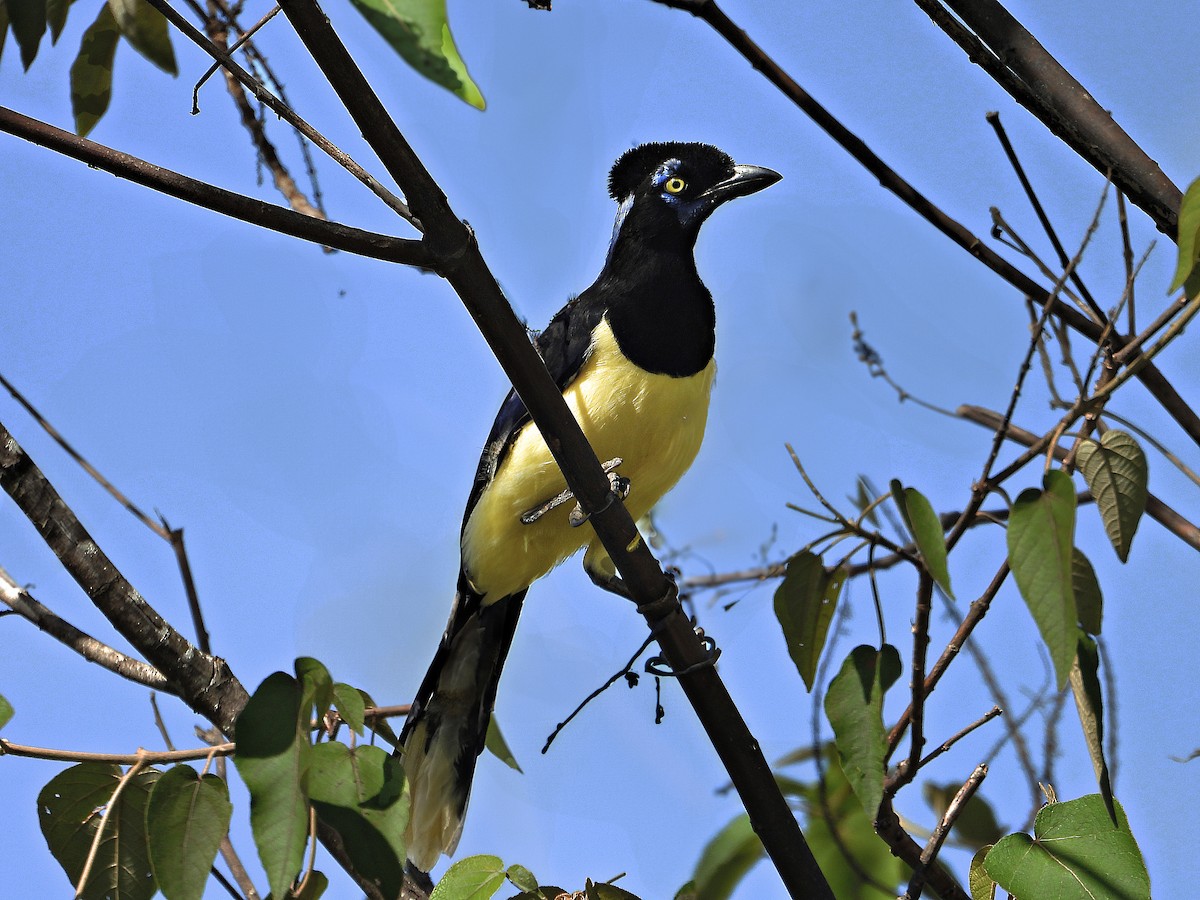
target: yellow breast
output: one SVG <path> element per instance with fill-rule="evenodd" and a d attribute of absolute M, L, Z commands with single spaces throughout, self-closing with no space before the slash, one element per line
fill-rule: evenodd
<path fill-rule="evenodd" d="M 693 462 L 703 439 L 716 362 L 712 361 L 698 374 L 680 378 L 650 373 L 630 363 L 621 352 L 606 320 L 595 331 L 593 348 L 577 376 L 563 396 L 601 462 L 617 457 L 625 460 L 617 471 L 631 482 L 626 505 L 634 519 L 641 517 L 674 485 Z M 553 510 L 528 526 L 519 517 L 565 489 L 565 482 L 535 424 L 524 426 L 492 481 L 482 493 L 465 526 L 462 541 L 463 565 L 475 589 L 490 602 L 523 589 L 588 543 L 587 567 L 611 569 L 589 523 L 574 529 L 566 522 L 572 501 Z"/>

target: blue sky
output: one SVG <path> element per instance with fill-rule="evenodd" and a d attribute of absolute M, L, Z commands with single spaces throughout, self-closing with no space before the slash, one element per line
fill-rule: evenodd
<path fill-rule="evenodd" d="M 0 205 L 7 225 L 0 249 L 0 369 L 132 499 L 185 529 L 214 646 L 248 687 L 306 654 L 384 702 L 409 701 L 444 624 L 454 584 L 459 520 L 479 449 L 507 382 L 451 290 L 436 278 L 290 240 L 183 205 L 6 136 L 0 138 Z M 603 183 L 614 157 L 644 139 L 700 139 L 785 175 L 780 185 L 725 207 L 703 228 L 696 259 L 718 305 L 718 377 L 706 443 L 692 471 L 659 509 L 658 523 L 690 574 L 750 566 L 775 528 L 777 559 L 821 532 L 784 503 L 812 505 L 783 448 L 789 441 L 830 498 L 844 498 L 859 473 L 918 486 L 940 510 L 962 508 L 991 436 L 904 403 L 853 358 L 849 311 L 907 390 L 939 405 L 1004 405 L 1028 334 L 1020 298 L 896 201 L 698 21 L 642 0 L 597 5 L 560 0 L 548 15 L 514 1 L 449 5 L 456 39 L 490 106 L 481 114 L 409 71 L 345 4 L 326 9 L 406 135 L 465 219 L 519 314 L 540 325 L 600 270 L 614 212 Z M 572 560 L 531 592 L 496 708 L 524 776 L 484 758 L 459 855 L 489 851 L 567 886 L 628 872 L 624 885 L 647 898 L 669 897 L 687 877 L 705 841 L 738 812 L 713 752 L 677 688 L 663 686 L 667 718 L 655 727 L 652 686 L 606 693 L 541 756 L 545 735 L 641 643 L 644 626 L 623 601 L 595 592 Z M 1031 240 L 1037 229 L 983 115 L 997 108 L 1069 249 L 1078 244 L 1099 199 L 1103 181 L 1014 104 L 912 5 L 737 3 L 727 11 L 809 90 L 920 190 L 983 236 L 994 204 Z M 1170 761 L 1200 745 L 1193 657 L 1195 554 L 1147 520 L 1125 567 L 1118 566 L 1091 510 L 1081 511 L 1078 543 L 1097 565 L 1107 602 L 1104 634 L 1117 676 L 1122 760 L 1116 784 L 1160 896 L 1183 896 L 1191 882 L 1189 818 L 1200 799 L 1200 769 Z M 1189 3 L 1015 3 L 1015 13 L 1183 187 L 1200 172 L 1194 129 L 1200 76 L 1191 62 L 1199 33 Z M 18 710 L 4 735 L 19 743 L 111 751 L 161 747 L 144 690 L 101 673 L 13 617 L 0 622 L 0 690 Z M 91 137 L 171 168 L 273 201 L 218 81 L 203 89 L 201 116 L 189 116 L 191 86 L 208 63 L 177 39 L 182 75 L 173 81 L 120 47 L 112 108 Z M 703 624 L 723 648 L 721 672 L 770 758 L 809 741 L 809 705 L 771 614 L 771 586 L 758 586 L 728 613 L 702 599 Z M 169 549 L 105 496 L 4 396 L 0 417 L 52 479 L 121 569 L 164 614 L 186 627 L 186 610 Z M 37 833 L 35 795 L 59 766 L 7 759 L 0 785 L 8 858 L 21 860 L 23 895 L 59 896 L 67 884 Z M 57 613 L 101 637 L 106 626 L 11 505 L 0 504 L 0 563 Z M 0 66 L 3 104 L 69 128 L 66 74 L 90 12 L 77 3 L 65 36 L 23 75 L 11 42 Z M 261 39 L 301 113 L 372 170 L 381 172 L 279 17 Z M 1010 584 L 979 634 L 1014 698 L 1045 681 L 1035 628 Z M 962 659 L 933 696 L 927 734 L 938 742 L 991 707 L 978 677 Z M 321 162 L 322 184 L 335 220 L 405 235 L 404 225 L 333 165 Z M 977 597 L 999 564 L 1002 545 L 996 531 L 973 535 L 951 560 L 959 603 Z M 1123 276 L 1112 203 L 1082 271 L 1103 306 L 1115 304 Z M 1054 787 L 1063 799 L 1095 791 L 1091 767 L 1068 708 Z M 1026 792 L 1006 751 L 981 790 L 1011 826 L 1024 820 Z M 913 578 L 900 572 L 882 579 L 890 640 L 907 656 Z M 1136 386 L 1117 407 L 1194 463 L 1196 452 Z M 1164 302 L 1174 249 L 1163 239 L 1143 272 L 1138 295 L 1144 322 Z M 876 637 L 866 584 L 853 584 L 837 657 Z M 1000 734 L 996 725 L 944 756 L 928 777 L 961 782 Z M 1185 480 L 1152 455 L 1152 489 L 1194 520 L 1198 510 Z M 1180 344 L 1160 364 L 1185 397 L 1200 398 L 1191 352 Z M 1051 423 L 1044 390 L 1033 387 L 1016 421 L 1036 430 Z M 176 743 L 188 745 L 196 717 L 169 701 L 163 704 Z M 775 874 L 760 866 L 739 896 L 779 896 Z M 899 811 L 926 826 L 933 816 L 912 790 Z M 1144 216 L 1132 213 L 1135 251 L 1157 238 Z M 952 628 L 935 614 L 933 647 L 940 650 Z M 294 158 L 292 138 L 275 128 L 277 143 Z M 238 847 L 255 857 L 243 826 Z"/>

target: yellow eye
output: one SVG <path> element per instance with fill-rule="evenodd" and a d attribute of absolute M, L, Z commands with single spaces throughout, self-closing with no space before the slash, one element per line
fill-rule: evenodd
<path fill-rule="evenodd" d="M 681 177 L 671 177 L 665 182 L 664 187 L 667 192 L 671 194 L 678 194 L 685 190 L 687 184 Z"/>

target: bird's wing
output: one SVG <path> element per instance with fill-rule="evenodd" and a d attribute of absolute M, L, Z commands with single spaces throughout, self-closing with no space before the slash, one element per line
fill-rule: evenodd
<path fill-rule="evenodd" d="M 591 347 L 593 332 L 604 316 L 605 308 L 594 288 L 590 288 L 561 309 L 533 342 L 560 392 L 574 380 L 585 360 Z M 503 459 L 521 431 L 531 420 L 528 410 L 515 390 L 510 390 L 497 413 L 480 459 L 475 479 L 463 518 L 464 526 L 483 491 L 492 480 Z"/>

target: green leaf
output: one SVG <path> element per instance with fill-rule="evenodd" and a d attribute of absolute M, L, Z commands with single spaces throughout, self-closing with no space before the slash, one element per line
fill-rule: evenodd
<path fill-rule="evenodd" d="M 896 648 L 885 644 L 881 652 L 868 645 L 860 645 L 852 650 L 838 674 L 831 682 L 824 703 L 826 714 L 833 729 L 842 768 L 868 816 L 873 819 L 881 802 L 884 776 L 885 730 L 882 718 L 883 695 L 901 674 L 900 656 Z"/>
<path fill-rule="evenodd" d="M 819 659 L 846 575 L 844 567 L 827 574 L 820 557 L 805 551 L 793 557 L 788 562 L 784 578 L 775 593 L 774 604 L 775 613 L 783 632 L 789 653 L 803 680 L 807 690 L 811 692 Z"/>
<path fill-rule="evenodd" d="M 10 702 L 0 694 L 0 729 L 13 718 L 15 711 Z"/>
<path fill-rule="evenodd" d="M 992 845 L 987 845 L 976 852 L 971 861 L 969 872 L 968 882 L 972 900 L 995 900 L 996 885 L 984 868 L 984 860 Z"/>
<path fill-rule="evenodd" d="M 108 0 L 121 33 L 140 54 L 157 67 L 173 76 L 177 74 L 176 62 L 168 31 L 168 24 L 164 16 L 144 0 Z"/>
<path fill-rule="evenodd" d="M 1134 535 L 1148 500 L 1148 464 L 1143 451 L 1132 436 L 1122 431 L 1110 430 L 1103 435 L 1099 444 L 1093 441 L 1083 442 L 1077 453 L 1077 463 L 1095 500 L 1107 533 L 1120 560 L 1126 562 Z"/>
<path fill-rule="evenodd" d="M 105 113 L 110 104 L 114 55 L 119 38 L 119 31 L 111 9 L 107 3 L 102 6 L 96 19 L 84 33 L 79 53 L 70 69 L 71 99 L 76 131 L 81 136 L 86 136 Z"/>
<path fill-rule="evenodd" d="M 499 857 L 487 855 L 478 855 L 465 858 L 451 865 L 430 894 L 430 900 L 486 900 L 494 895 L 505 882 L 505 868 Z"/>
<path fill-rule="evenodd" d="M 351 0 L 354 6 L 375 29 L 410 65 L 427 78 L 450 90 L 472 106 L 482 110 L 486 104 L 478 88 L 472 80 L 456 47 L 448 25 L 445 0 Z"/>
<path fill-rule="evenodd" d="M 149 900 L 157 890 L 149 858 L 146 829 L 146 809 L 148 797 L 160 773 L 152 768 L 140 771 L 126 784 L 114 802 L 113 795 L 122 778 L 120 766 L 85 762 L 61 772 L 42 789 L 38 798 L 40 824 L 49 849 L 64 870 L 73 885 L 78 883 L 101 819 L 100 810 L 107 809 L 102 836 L 89 878 L 82 894 L 83 900 L 98 900 L 118 897 L 122 900 Z"/>
<path fill-rule="evenodd" d="M 999 824 L 991 807 L 979 793 L 975 793 L 962 808 L 953 826 L 953 833 L 962 841 L 971 846 L 976 848 L 993 843 L 1004 835 L 1005 831 Z M 922 789 L 923 795 L 939 819 L 943 816 L 962 785 L 954 783 L 939 784 L 933 783 L 925 783 Z"/>
<path fill-rule="evenodd" d="M 949 597 L 953 598 L 948 569 L 948 557 L 944 532 L 940 519 L 928 500 L 914 488 L 901 489 L 899 481 L 892 481 L 893 497 L 915 542 L 926 569 L 935 582 Z"/>
<path fill-rule="evenodd" d="M 284 672 L 275 672 L 264 680 L 247 703 L 236 724 L 237 751 L 234 760 L 238 771 L 251 794 L 251 824 L 260 859 L 266 871 L 271 893 L 276 897 L 283 897 L 300 869 L 307 840 L 309 811 L 304 786 L 312 750 L 308 737 L 308 706 L 302 703 L 302 689 L 297 681 Z"/>
<path fill-rule="evenodd" d="M 1109 771 L 1104 757 L 1103 702 L 1100 682 L 1098 677 L 1099 657 L 1097 645 L 1090 637 L 1080 632 L 1076 659 L 1071 671 L 1070 681 L 1082 727 L 1101 793 L 1114 824 L 1118 821 L 1113 806 L 1114 802 Z"/>
<path fill-rule="evenodd" d="M 1057 900 L 1150 900 L 1150 878 L 1120 803 L 1115 805 L 1119 823 L 1115 829 L 1100 795 L 1089 795 L 1075 800 L 1049 804 L 1036 815 L 1033 838 L 1023 833 L 1007 835 L 989 851 L 984 861 L 985 872 L 1001 887 L 1018 898 L 1053 898 Z"/>
<path fill-rule="evenodd" d="M 697 900 L 696 888 L 694 881 L 688 880 L 676 893 L 673 900 Z"/>
<path fill-rule="evenodd" d="M 531 871 L 525 867 L 518 864 L 514 864 L 509 866 L 505 873 L 508 880 L 521 891 L 528 893 L 537 891 L 539 887 L 539 883 Z"/>
<path fill-rule="evenodd" d="M 1059 690 L 1066 686 L 1076 649 L 1077 614 L 1072 581 L 1075 496 L 1070 477 L 1059 470 L 1052 470 L 1044 478 L 1044 492 L 1031 488 L 1022 492 L 1013 505 L 1007 531 L 1009 562 L 1020 592 L 1033 616 L 1048 650 L 1055 669 Z"/>
<path fill-rule="evenodd" d="M 46 0 L 4 0 L 8 18 L 14 38 L 18 45 L 23 66 L 26 72 L 36 57 L 42 36 L 45 32 L 47 19 Z"/>
<path fill-rule="evenodd" d="M 232 810 L 225 781 L 213 774 L 199 776 L 191 766 L 177 765 L 159 778 L 150 796 L 146 816 L 150 855 L 155 877 L 166 900 L 185 900 L 202 898 L 212 864 L 229 824 Z"/>
<path fill-rule="evenodd" d="M 334 682 L 326 666 L 318 660 L 310 657 L 299 657 L 294 662 L 294 670 L 303 690 L 302 701 L 306 718 L 311 710 L 315 705 L 315 716 L 318 721 L 324 718 L 334 702 Z"/>
<path fill-rule="evenodd" d="M 750 869 L 765 853 L 760 839 L 753 829 L 748 815 L 742 814 L 731 821 L 708 842 L 703 851 L 692 876 L 697 900 L 724 900 L 730 896 L 736 886 Z"/>
<path fill-rule="evenodd" d="M 825 771 L 824 789 L 819 785 L 811 785 L 805 794 L 807 819 L 804 832 L 815 857 L 837 900 L 895 900 L 898 893 L 897 886 L 908 879 L 910 872 L 903 863 L 892 855 L 890 849 L 874 832 L 872 818 L 866 814 L 840 765 L 837 752 L 830 746 L 824 751 L 828 761 Z"/>
<path fill-rule="evenodd" d="M 385 717 L 377 716 L 370 720 L 370 729 L 373 735 L 377 734 L 393 746 L 399 743 L 398 736 Z M 369 693 L 358 688 L 358 692 L 364 703 L 364 708 L 375 708 L 377 705 Z"/>
<path fill-rule="evenodd" d="M 295 900 L 318 900 L 324 894 L 327 889 L 329 884 L 328 879 L 324 874 L 319 871 L 313 870 L 309 876 L 307 882 L 302 890 L 296 895 Z"/>
<path fill-rule="evenodd" d="M 381 748 L 365 745 L 352 748 L 338 742 L 326 742 L 313 747 L 307 781 L 309 795 L 322 821 L 341 834 L 344 848 L 360 874 L 377 884 L 384 896 L 397 897 L 402 886 L 405 855 L 404 832 L 409 816 L 409 801 L 405 792 L 401 763 Z"/>
<path fill-rule="evenodd" d="M 64 28 L 72 0 L 47 0 L 46 5 L 47 22 L 50 30 L 52 43 L 56 43 Z"/>
<path fill-rule="evenodd" d="M 1101 634 L 1103 600 L 1100 587 L 1093 568 L 1087 558 L 1078 548 L 1074 548 L 1072 562 L 1072 582 L 1079 624 L 1087 634 L 1096 635 Z"/>
<path fill-rule="evenodd" d="M 1178 245 L 1177 268 L 1167 293 L 1171 293 L 1183 286 L 1193 273 L 1200 258 L 1200 178 L 1192 182 L 1182 200 L 1178 221 Z M 1188 297 L 1194 296 L 1194 291 L 1188 290 Z"/>
<path fill-rule="evenodd" d="M 487 732 L 485 738 L 485 748 L 511 768 L 523 774 L 522 770 L 517 762 L 505 740 L 494 715 L 489 720 Z"/>
<path fill-rule="evenodd" d="M 332 687 L 332 695 L 333 703 L 343 721 L 358 735 L 363 735 L 365 704 L 363 694 L 358 689 L 344 683 L 335 683 Z"/>

